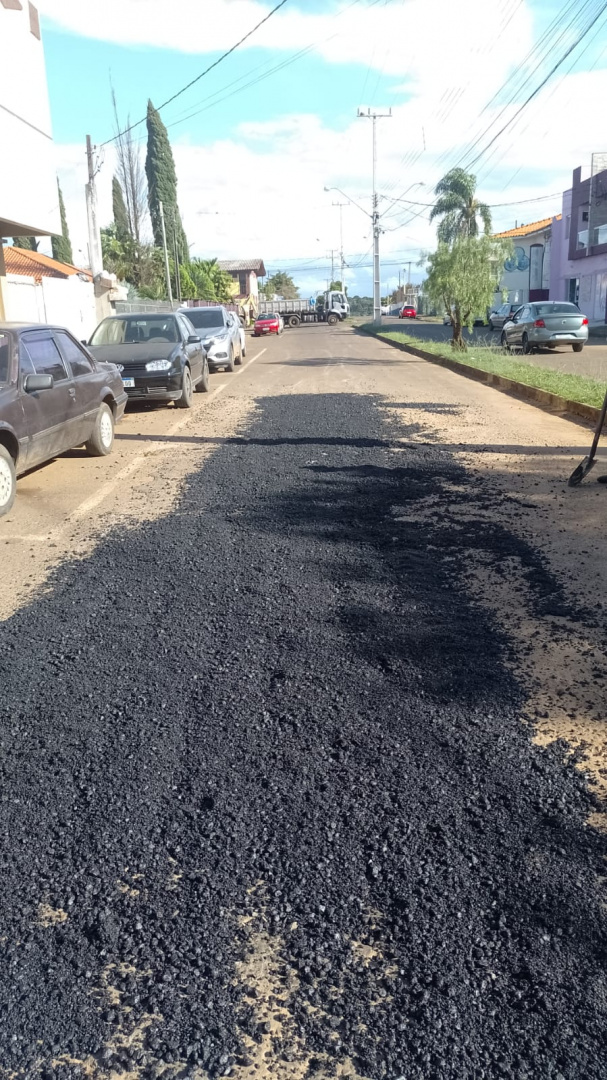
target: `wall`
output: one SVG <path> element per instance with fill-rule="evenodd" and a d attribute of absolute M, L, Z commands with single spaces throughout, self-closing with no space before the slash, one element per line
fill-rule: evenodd
<path fill-rule="evenodd" d="M 607 293 L 607 252 L 574 259 L 570 259 L 570 233 L 576 226 L 575 220 L 570 224 L 572 217 L 572 190 L 563 193 L 562 216 L 561 221 L 553 220 L 553 246 L 551 263 L 550 298 L 554 300 L 570 300 L 569 283 L 571 279 L 578 281 L 578 303 L 591 322 L 605 323 L 606 319 Z"/>
<path fill-rule="evenodd" d="M 44 57 L 42 41 L 32 32 L 29 0 L 18 0 L 22 9 L 6 8 L 0 3 L 0 143 L 10 160 L 10 168 L 3 167 L 0 177 L 0 235 L 41 235 L 60 231 L 56 171 Z"/>
<path fill-rule="evenodd" d="M 510 264 L 515 264 L 513 269 L 507 270 L 503 266 L 500 280 L 499 291 L 500 301 L 502 293 L 507 293 L 506 299 L 512 303 L 526 303 L 529 299 L 530 289 L 550 291 L 550 268 L 552 260 L 552 241 L 549 230 L 543 230 L 527 236 L 511 238 L 515 250 Z"/>
<path fill-rule="evenodd" d="M 97 324 L 94 286 L 89 282 L 83 282 L 76 276 L 65 279 L 42 278 L 41 283 L 36 283 L 34 278 L 17 275 L 9 275 L 0 280 L 0 287 L 5 310 L 5 316 L 8 321 L 18 321 L 48 323 L 65 326 L 80 340 L 88 338 Z"/>

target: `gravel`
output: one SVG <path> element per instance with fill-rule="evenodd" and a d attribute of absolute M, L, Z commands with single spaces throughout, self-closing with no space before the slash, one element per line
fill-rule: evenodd
<path fill-rule="evenodd" d="M 489 492 L 437 445 L 395 453 L 396 432 L 376 399 L 343 394 L 267 398 L 242 436 L 226 441 L 186 486 L 177 510 L 157 521 L 108 536 L 88 559 L 63 566 L 49 590 L 0 627 L 0 1077 L 68 1080 L 81 1074 L 75 1060 L 94 1059 L 99 1078 L 133 1071 L 146 1080 L 162 1075 L 161 1063 L 180 1065 L 171 1075 L 225 1076 L 247 1060 L 245 1041 L 269 1038 L 254 1009 L 256 987 L 243 985 L 236 966 L 250 946 L 246 920 L 274 940 L 293 1025 L 273 1042 L 276 1077 L 292 1057 L 306 1053 L 309 1075 L 328 1075 L 347 1058 L 360 1076 L 393 1080 L 599 1080 L 607 1069 L 607 926 L 598 877 L 604 872 L 605 838 L 584 823 L 595 800 L 563 746 L 535 747 L 524 713 L 525 690 L 513 672 L 509 641 L 467 593 L 462 578 L 470 558 L 522 561 L 541 616 L 567 610 L 558 584 L 530 546 L 491 522 Z"/>

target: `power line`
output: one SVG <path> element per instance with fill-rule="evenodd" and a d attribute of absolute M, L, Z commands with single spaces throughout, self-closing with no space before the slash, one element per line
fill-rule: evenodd
<path fill-rule="evenodd" d="M 235 51 L 280 9 L 289 1 L 281 0 L 278 4 L 246 34 L 207 68 L 158 107 L 157 112 L 170 104 L 204 77 Z M 99 145 L 103 146 L 112 143 L 146 121 L 146 116 Z"/>

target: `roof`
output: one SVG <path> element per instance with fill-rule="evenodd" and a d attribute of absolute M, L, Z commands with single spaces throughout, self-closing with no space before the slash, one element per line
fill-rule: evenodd
<path fill-rule="evenodd" d="M 43 277 L 62 278 L 63 279 L 82 274 L 92 281 L 92 274 L 87 270 L 83 270 L 72 265 L 58 261 L 41 253 L 10 246 L 4 246 L 3 250 L 6 272 L 14 275 L 34 277 L 38 283 Z"/>
<path fill-rule="evenodd" d="M 550 227 L 554 217 L 549 217 L 535 222 L 502 232 L 493 235 L 497 238 L 509 238 L 524 237 L 544 230 Z M 561 220 L 563 215 L 559 214 L 554 216 L 556 220 Z"/>
<path fill-rule="evenodd" d="M 264 264 L 262 259 L 245 259 L 241 260 L 218 260 L 218 265 L 221 270 L 229 272 L 251 271 L 255 272 L 258 276 L 265 276 L 266 272 Z"/>

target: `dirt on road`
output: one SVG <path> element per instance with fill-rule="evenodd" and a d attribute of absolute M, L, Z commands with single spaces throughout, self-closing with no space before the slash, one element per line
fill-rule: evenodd
<path fill-rule="evenodd" d="M 0 526 L 10 567 L 0 651 L 0 1078 L 118 1080 L 346 1077 L 356 1080 L 600 1080 L 607 1065 L 605 834 L 604 490 L 591 482 L 571 492 L 564 481 L 588 444 L 587 430 L 347 330 L 309 326 L 270 343 L 257 362 L 172 432 L 173 411 L 125 422 L 123 460 L 99 475 L 100 487 L 74 494 L 71 462 L 36 474 L 40 502 L 18 497 L 11 521 Z M 50 518 L 62 499 L 67 523 Z"/>

